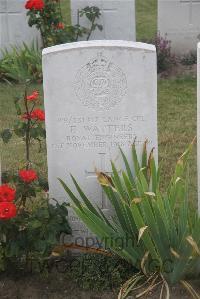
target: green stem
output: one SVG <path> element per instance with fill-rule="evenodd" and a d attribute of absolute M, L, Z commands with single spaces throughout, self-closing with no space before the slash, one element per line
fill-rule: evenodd
<path fill-rule="evenodd" d="M 46 46 L 45 38 L 45 34 L 42 29 L 42 26 L 40 26 L 40 30 L 42 41 L 43 48 L 47 47 Z"/>
<path fill-rule="evenodd" d="M 26 169 L 30 168 L 29 167 L 30 161 L 30 141 L 31 139 L 30 134 L 31 120 L 29 118 L 29 112 L 27 100 L 27 87 L 25 88 L 24 101 L 25 106 L 27 117 L 28 117 L 27 122 L 25 137 L 26 153 Z"/>
<path fill-rule="evenodd" d="M 87 41 L 90 39 L 91 35 L 94 30 L 93 29 L 95 21 L 96 18 L 94 17 L 92 21 L 91 27 L 89 31 L 89 33 L 87 37 Z"/>
<path fill-rule="evenodd" d="M 75 40 L 77 42 L 79 37 L 79 33 L 80 19 L 80 12 L 78 8 L 77 13 L 77 21 L 78 29 L 77 34 Z"/>

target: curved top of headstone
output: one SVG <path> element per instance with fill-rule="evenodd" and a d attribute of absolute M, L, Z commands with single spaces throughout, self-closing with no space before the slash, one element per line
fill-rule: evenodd
<path fill-rule="evenodd" d="M 129 48 L 133 49 L 142 50 L 153 52 L 157 51 L 156 50 L 155 46 L 151 44 L 147 44 L 145 43 L 128 41 L 118 40 L 95 40 L 91 41 L 85 41 L 70 43 L 63 44 L 50 47 L 43 49 L 42 55 L 46 55 L 71 50 L 85 48 L 105 47 L 112 48 L 112 47 L 119 48 L 125 48 L 129 49 Z"/>

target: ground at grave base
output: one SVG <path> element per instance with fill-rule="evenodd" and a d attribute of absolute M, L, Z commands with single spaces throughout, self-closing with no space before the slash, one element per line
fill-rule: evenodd
<path fill-rule="evenodd" d="M 165 79 L 172 79 L 176 80 L 177 78 L 184 77 L 190 77 L 195 79 L 196 78 L 197 66 L 196 64 L 190 65 L 184 65 L 179 62 L 178 62 L 170 67 L 172 68 L 167 69 L 169 70 L 164 71 L 160 74 L 158 74 L 158 78 Z"/>
<path fill-rule="evenodd" d="M 6 277 L 0 277 L 0 299 L 117 299 L 117 291 L 109 292 L 86 291 L 78 289 L 77 285 L 66 279 L 66 275 L 55 274 L 47 278 L 43 278 L 36 276 L 28 276 L 15 279 Z M 170 299 L 190 299 L 191 297 L 183 288 L 179 287 L 173 287 Z M 150 299 L 159 299 L 159 292 L 157 289 L 155 292 L 146 296 L 141 298 Z M 193 282 L 193 285 L 200 293 L 200 281 Z M 134 296 L 130 296 L 126 299 L 134 299 Z"/>
<path fill-rule="evenodd" d="M 68 280 L 65 275 L 56 274 L 47 278 L 43 278 L 35 276 L 24 277 L 16 279 L 5 277 L 0 278 L 0 299 L 117 299 L 117 293 L 111 292 L 107 292 L 87 291 L 79 289 L 77 285 Z"/>

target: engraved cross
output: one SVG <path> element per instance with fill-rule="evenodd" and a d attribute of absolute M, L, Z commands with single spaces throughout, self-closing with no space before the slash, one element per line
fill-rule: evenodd
<path fill-rule="evenodd" d="M 111 175 L 112 173 L 113 172 L 107 171 L 106 170 L 106 162 L 105 164 L 106 160 L 105 159 L 106 153 L 98 153 L 98 154 L 100 158 L 100 169 L 97 169 L 100 171 L 108 175 Z M 107 201 L 105 195 L 103 191 L 103 190 L 102 188 L 101 203 L 101 207 L 102 209 L 106 209 L 107 207 L 106 203 Z M 88 170 L 85 171 L 87 178 L 97 178 L 96 172 L 94 171 L 86 171 Z"/>

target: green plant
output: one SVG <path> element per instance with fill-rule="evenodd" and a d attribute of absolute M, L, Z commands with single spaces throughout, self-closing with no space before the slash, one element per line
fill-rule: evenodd
<path fill-rule="evenodd" d="M 94 6 L 85 8 L 77 12 L 77 22 L 76 26 L 66 25 L 62 22 L 62 18 L 59 1 L 47 1 L 44 11 L 31 9 L 28 12 L 30 26 L 36 26 L 41 32 L 43 39 L 43 46 L 45 47 L 70 42 L 78 41 L 79 38 L 84 36 L 88 41 L 92 33 L 97 28 L 102 31 L 102 26 L 95 21 L 99 18 L 101 14 L 99 9 Z M 33 43 L 29 46 L 24 43 L 21 47 L 18 46 L 12 47 L 12 51 L 2 50 L 2 54 L 3 58 L 0 61 L 0 80 L 11 81 L 19 83 L 24 83 L 28 79 L 34 82 L 42 83 L 42 58 L 41 49 L 39 49 L 38 44 Z M 86 17 L 92 25 L 88 28 L 80 26 L 80 17 Z"/>
<path fill-rule="evenodd" d="M 13 47 L 11 53 L 7 50 L 2 51 L 3 57 L 0 61 L 0 80 L 13 80 L 19 83 L 24 83 L 28 78 L 33 82 L 42 82 L 42 69 L 41 52 L 38 48 L 33 42 L 31 46 L 28 46 L 24 43 L 22 47 Z"/>
<path fill-rule="evenodd" d="M 188 273 L 194 273 L 196 266 L 200 261 L 200 237 L 199 233 L 200 225 L 200 220 L 196 212 L 191 212 L 189 207 L 188 194 L 188 181 L 186 173 L 188 162 L 188 158 L 191 151 L 192 144 L 180 158 L 177 163 L 174 174 L 165 193 L 160 190 L 159 185 L 160 178 L 159 171 L 156 166 L 152 151 L 148 157 L 145 143 L 140 164 L 136 151 L 135 146 L 132 147 L 132 152 L 134 171 L 123 152 L 121 151 L 126 170 L 119 174 L 113 162 L 112 167 L 113 174 L 110 178 L 105 174 L 97 173 L 99 181 L 103 189 L 112 205 L 115 212 L 115 217 L 111 220 L 107 218 L 100 209 L 95 207 L 83 192 L 81 188 L 73 176 L 72 179 L 81 198 L 81 202 L 72 192 L 65 183 L 61 180 L 60 181 L 73 203 L 72 207 L 77 214 L 90 230 L 98 236 L 103 243 L 115 253 L 126 260 L 137 268 L 139 272 L 124 285 L 120 291 L 119 298 L 127 298 L 129 291 L 139 291 L 143 286 L 146 289 L 141 292 L 144 295 L 157 286 L 161 285 L 161 293 L 160 298 L 164 298 L 164 289 L 166 293 L 166 298 L 169 298 L 170 286 L 177 283 L 184 285 L 194 298 L 199 298 L 199 296 L 186 280 Z M 124 242 L 128 239 L 131 242 Z M 119 238 L 121 242 L 119 245 Z"/>
<path fill-rule="evenodd" d="M 77 24 L 73 26 L 71 25 L 66 25 L 63 31 L 62 30 L 63 35 L 62 40 L 60 39 L 59 43 L 74 42 L 78 42 L 79 38 L 83 38 L 88 41 L 90 38 L 93 31 L 97 29 L 101 31 L 102 31 L 103 27 L 99 24 L 95 22 L 98 20 L 101 14 L 100 11 L 98 7 L 92 6 L 90 7 L 88 6 L 83 9 L 77 11 Z M 88 19 L 90 23 L 90 27 L 88 28 L 84 27 L 80 25 L 80 18 L 84 17 Z"/>
<path fill-rule="evenodd" d="M 39 151 L 41 148 L 41 144 L 42 140 L 46 138 L 46 132 L 44 126 L 45 115 L 44 111 L 37 107 L 40 103 L 39 98 L 39 92 L 34 90 L 32 94 L 28 95 L 28 86 L 29 80 L 25 87 L 24 95 L 15 97 L 14 104 L 16 109 L 17 117 L 13 130 L 7 129 L 3 129 L 5 130 L 0 131 L 0 136 L 4 142 L 4 143 L 8 143 L 12 137 L 13 133 L 20 138 L 21 138 L 25 145 L 26 164 L 25 166 L 27 170 L 30 167 L 31 163 L 30 150 L 32 142 L 36 140 L 39 144 Z"/>
<path fill-rule="evenodd" d="M 94 6 L 90 7 L 88 6 L 83 9 L 79 11 L 78 12 L 78 26 L 79 24 L 79 15 L 80 17 L 84 17 L 84 16 L 90 21 L 91 25 L 91 26 L 89 29 L 85 28 L 81 29 L 83 30 L 80 35 L 81 37 L 84 33 L 87 34 L 86 40 L 88 41 L 90 39 L 92 32 L 96 30 L 97 29 L 101 31 L 103 30 L 103 26 L 97 23 L 96 22 L 96 21 L 101 15 L 99 8 Z M 77 41 L 79 37 L 80 36 L 77 36 Z"/>
<path fill-rule="evenodd" d="M 0 271 L 9 271 L 14 272 L 21 269 L 25 271 L 37 272 L 44 271 L 44 265 L 49 257 L 55 245 L 59 244 L 60 233 L 70 233 L 70 228 L 66 219 L 68 212 L 66 204 L 59 204 L 53 205 L 44 195 L 37 193 L 38 199 L 32 202 L 33 197 L 30 197 L 22 206 L 20 199 L 16 199 L 15 203 L 17 206 L 17 215 L 15 218 L 8 220 L 0 220 Z"/>
<path fill-rule="evenodd" d="M 55 205 L 50 202 L 46 191 L 48 191 L 48 185 L 45 179 L 39 176 L 34 169 L 32 169 L 33 164 L 31 160 L 31 147 L 34 141 L 38 141 L 40 146 L 42 140 L 45 136 L 44 122 L 45 116 L 44 111 L 38 108 L 40 101 L 39 92 L 36 90 L 28 95 L 28 81 L 23 95 L 15 98 L 14 102 L 18 118 L 16 122 L 13 130 L 5 129 L 0 132 L 1 137 L 6 144 L 11 138 L 13 133 L 17 136 L 21 138 L 24 145 L 25 157 L 25 165 L 12 175 L 3 176 L 3 184 L 0 188 L 0 270 L 6 270 L 9 268 L 22 268 L 26 271 L 28 270 L 32 271 L 44 269 L 43 265 L 51 253 L 54 246 L 58 244 L 61 232 L 70 233 L 70 229 L 67 219 L 68 212 L 66 204 L 59 204 L 57 201 Z M 12 188 L 8 185 L 11 184 Z"/>
<path fill-rule="evenodd" d="M 30 27 L 35 26 L 40 31 L 43 43 L 43 47 L 51 46 L 68 42 L 77 41 L 80 36 L 87 35 L 87 40 L 89 39 L 92 32 L 97 28 L 102 31 L 102 26 L 96 23 L 96 19 L 98 19 L 101 14 L 99 8 L 93 6 L 84 8 L 84 9 L 77 12 L 77 24 L 74 26 L 64 24 L 62 15 L 61 10 L 60 0 L 28 0 L 25 5 L 25 8 L 28 10 L 27 15 L 29 18 L 28 23 Z M 90 29 L 80 26 L 79 18 L 85 16 L 91 23 Z"/>
<path fill-rule="evenodd" d="M 129 278 L 134 272 L 134 268 L 129 264 L 125 261 L 115 256 L 107 256 L 99 254 L 85 254 L 78 257 L 74 257 L 70 264 L 70 267 L 68 267 L 68 273 L 69 277 L 75 281 L 81 288 L 88 290 L 93 290 L 102 291 L 117 288 Z"/>
<path fill-rule="evenodd" d="M 197 55 L 196 51 L 190 51 L 189 53 L 184 55 L 181 59 L 181 63 L 184 65 L 192 65 L 197 63 Z"/>
<path fill-rule="evenodd" d="M 167 36 L 163 37 L 158 34 L 155 38 L 153 42 L 154 45 L 155 43 L 157 54 L 157 65 L 158 73 L 168 70 L 176 61 L 175 62 L 175 57 L 171 52 L 171 43 L 168 39 L 167 41 Z"/>
<path fill-rule="evenodd" d="M 40 31 L 42 39 L 43 44 L 43 48 L 51 45 L 56 44 L 56 42 L 59 38 L 60 34 L 62 34 L 63 26 L 61 11 L 60 6 L 60 0 L 56 1 L 46 0 L 45 2 L 41 0 L 28 0 L 25 5 L 25 7 L 28 11 L 27 14 L 28 18 L 29 16 L 28 23 L 30 27 L 35 26 Z"/>

